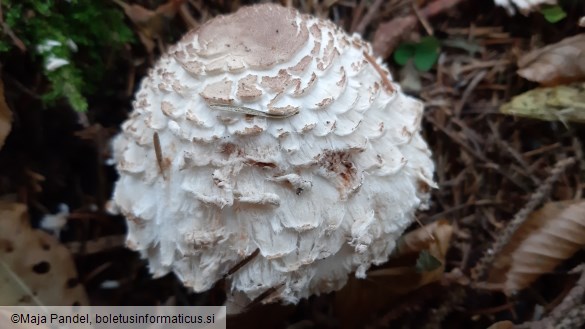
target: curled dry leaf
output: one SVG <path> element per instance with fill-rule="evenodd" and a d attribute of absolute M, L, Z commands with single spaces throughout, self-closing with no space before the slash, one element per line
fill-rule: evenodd
<path fill-rule="evenodd" d="M 585 83 L 575 83 L 568 85 L 563 85 L 555 87 L 537 88 L 522 94 L 515 97 L 509 102 L 501 106 L 500 111 L 505 114 L 514 115 L 549 121 L 574 122 L 578 122 L 585 123 Z"/>
<path fill-rule="evenodd" d="M 439 220 L 410 232 L 401 237 L 388 263 L 382 267 L 368 272 L 365 280 L 351 277 L 347 285 L 336 294 L 335 307 L 337 313 L 342 317 L 348 317 L 346 321 L 352 321 L 361 314 L 372 314 L 381 307 L 387 307 L 399 296 L 409 293 L 433 282 L 440 280 L 444 271 L 445 257 L 450 244 L 453 231 L 452 225 L 446 220 Z M 442 263 L 439 267 L 433 270 L 418 272 L 416 265 L 419 254 L 426 252 Z"/>
<path fill-rule="evenodd" d="M 518 74 L 526 79 L 540 83 L 547 86 L 577 81 L 585 79 L 585 34 L 580 34 L 575 36 L 567 38 L 557 43 L 549 45 L 543 48 L 535 50 L 525 55 L 518 60 Z"/>
<path fill-rule="evenodd" d="M 388 281 L 389 287 L 398 295 L 407 293 L 420 287 L 440 279 L 444 271 L 445 257 L 450 244 L 453 228 L 449 222 L 445 220 L 439 220 L 410 232 L 403 236 L 399 241 L 396 248 L 391 256 L 387 267 L 368 272 L 368 277 L 375 279 L 379 278 L 383 281 Z M 417 271 L 416 263 L 419 257 L 422 252 L 428 252 L 429 255 L 441 262 L 441 265 L 430 271 L 425 271 L 421 272 Z"/>
<path fill-rule="evenodd" d="M 496 4 L 503 7 L 507 10 L 509 14 L 514 14 L 516 11 L 516 7 L 522 14 L 526 15 L 533 11 L 537 10 L 540 5 L 546 4 L 553 5 L 558 2 L 555 0 L 495 0 Z"/>
<path fill-rule="evenodd" d="M 61 306 L 68 305 L 87 305 L 88 301 L 83 286 L 79 284 L 75 267 L 69 251 L 51 236 L 41 231 L 32 229 L 30 226 L 25 205 L 0 201 L 0 293 L 0 305 L 24 306 L 29 305 Z"/>
<path fill-rule="evenodd" d="M 568 258 L 585 245 L 585 200 L 574 201 L 551 202 L 532 214 L 513 236 L 509 245 L 505 247 L 495 261 L 488 280 L 493 283 L 503 284 L 503 290 L 507 295 L 527 287 L 541 275 L 550 272 L 564 260 Z"/>
<path fill-rule="evenodd" d="M 5 140 L 11 129 L 12 114 L 5 100 L 4 93 L 4 86 L 2 80 L 0 80 L 0 150 L 3 147 Z"/>
<path fill-rule="evenodd" d="M 440 259 L 444 259 L 449 245 L 453 229 L 447 220 L 439 220 L 422 227 L 421 227 L 404 235 L 400 240 L 395 251 L 392 255 L 392 260 L 407 255 L 421 252 L 423 250 L 429 250 L 432 255 Z"/>

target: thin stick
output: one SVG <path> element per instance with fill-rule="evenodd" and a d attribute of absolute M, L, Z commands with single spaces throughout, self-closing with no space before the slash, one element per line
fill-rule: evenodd
<path fill-rule="evenodd" d="M 252 260 L 260 253 L 260 249 L 258 247 L 253 253 L 248 256 L 238 263 L 227 272 L 223 277 L 224 279 L 230 276 L 239 270 L 244 266 L 250 262 Z"/>
<path fill-rule="evenodd" d="M 508 172 L 500 166 L 492 162 L 485 156 L 481 153 L 475 150 L 470 146 L 465 143 L 457 137 L 455 133 L 439 124 L 433 119 L 429 116 L 425 116 L 426 121 L 431 123 L 435 127 L 441 131 L 459 145 L 472 156 L 485 163 L 486 167 L 493 169 L 499 173 L 520 188 L 526 191 L 530 190 L 527 186 L 520 181 L 516 179 Z"/>
<path fill-rule="evenodd" d="M 421 14 L 420 10 L 418 6 L 414 1 L 412 5 L 413 10 L 417 18 L 420 22 L 421 24 L 429 35 L 434 35 L 434 31 L 432 27 L 425 16 Z"/>
<path fill-rule="evenodd" d="M 513 235 L 524 222 L 530 213 L 532 213 L 536 208 L 549 194 L 553 184 L 558 180 L 560 176 L 568 167 L 576 162 L 575 158 L 571 157 L 557 162 L 555 166 L 551 171 L 550 175 L 544 182 L 531 196 L 529 201 L 514 217 L 503 231 L 494 242 L 490 252 L 486 252 L 476 265 L 475 281 L 484 280 L 496 256 L 500 254 L 503 249 L 510 241 Z"/>
<path fill-rule="evenodd" d="M 156 131 L 153 135 L 153 142 L 155 150 L 156 157 L 160 172 L 164 180 L 165 179 L 166 180 L 165 174 L 164 172 L 163 159 L 160 141 L 159 136 L 157 132 Z"/>
<path fill-rule="evenodd" d="M 281 284 L 275 286 L 268 289 L 253 300 L 245 307 L 245 310 L 249 310 L 259 305 L 260 304 L 271 295 L 285 285 L 285 283 L 281 283 Z"/>
<path fill-rule="evenodd" d="M 372 4 L 368 6 L 368 10 L 367 12 L 362 18 L 356 28 L 353 32 L 356 32 L 363 35 L 367 27 L 371 22 L 373 19 L 379 12 L 381 5 L 386 1 L 380 0 L 375 0 Z M 360 4 L 360 5 L 363 4 L 363 0 Z"/>
<path fill-rule="evenodd" d="M 208 106 L 212 108 L 212 109 L 245 114 L 254 116 L 258 116 L 277 119 L 284 119 L 295 115 L 299 113 L 299 109 L 297 107 L 292 111 L 284 113 L 275 113 L 265 112 L 246 107 L 240 106 L 226 105 L 216 104 L 218 105 L 213 104 Z"/>
<path fill-rule="evenodd" d="M 382 80 L 382 83 L 384 87 L 388 94 L 393 94 L 395 91 L 395 89 L 390 81 L 388 77 L 388 73 L 376 62 L 376 59 L 369 54 L 365 51 L 364 50 L 363 54 L 365 58 L 374 68 L 380 76 Z"/>
<path fill-rule="evenodd" d="M 515 327 L 515 329 L 546 328 L 580 328 L 583 323 L 577 323 L 581 321 L 585 321 L 585 310 L 582 304 L 582 300 L 585 295 L 585 264 L 580 265 L 576 270 L 581 271 L 581 276 L 575 285 L 567 295 L 563 299 L 561 303 L 546 317 L 538 321 L 530 322 L 526 322 Z M 567 322 L 577 322 L 570 326 L 561 326 Z"/>

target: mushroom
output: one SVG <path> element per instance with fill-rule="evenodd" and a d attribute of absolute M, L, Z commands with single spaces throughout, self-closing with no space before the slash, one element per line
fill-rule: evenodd
<path fill-rule="evenodd" d="M 296 303 L 302 298 L 341 289 L 352 271 L 359 278 L 365 278 L 369 267 L 386 261 L 403 231 L 413 222 L 415 211 L 428 205 L 430 188 L 435 186 L 433 179 L 434 166 L 429 149 L 420 134 L 423 104 L 402 93 L 385 66 L 373 55 L 371 45 L 356 35 L 348 35 L 330 21 L 302 14 L 275 4 L 262 4 L 243 8 L 233 14 L 216 17 L 185 36 L 165 53 L 141 83 L 130 116 L 113 142 L 113 154 L 120 176 L 113 195 L 113 204 L 128 220 L 127 246 L 148 259 L 150 270 L 156 278 L 173 271 L 183 283 L 197 292 L 208 290 L 220 279 L 226 279 L 228 301 L 237 306 L 271 302 Z"/>

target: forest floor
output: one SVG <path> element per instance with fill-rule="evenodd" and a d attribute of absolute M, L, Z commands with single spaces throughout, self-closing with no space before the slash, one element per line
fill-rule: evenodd
<path fill-rule="evenodd" d="M 527 219 L 540 223 L 560 216 L 573 206 L 581 206 L 585 180 L 584 148 L 585 130 L 578 120 L 545 120 L 502 114 L 499 108 L 515 96 L 540 86 L 518 75 L 518 60 L 527 53 L 584 32 L 578 21 L 585 15 L 585 1 L 560 1 L 567 17 L 553 24 L 538 10 L 526 15 L 511 15 L 490 0 L 295 1 L 281 2 L 307 13 L 329 18 L 347 31 L 362 34 L 385 60 L 394 77 L 408 93 L 426 103 L 422 132 L 433 152 L 439 189 L 432 189 L 432 206 L 419 214 L 411 232 L 423 225 L 435 235 L 431 241 L 421 238 L 441 267 L 414 271 L 422 250 L 371 270 L 379 272 L 369 280 L 351 280 L 342 291 L 304 300 L 297 306 L 262 305 L 228 322 L 230 328 L 487 328 L 496 323 L 495 328 L 554 326 L 578 329 L 585 321 L 584 296 L 585 270 L 577 266 L 585 261 L 582 241 L 563 255 L 549 256 L 559 260 L 535 266 L 536 275 L 527 279 L 509 258 L 519 247 L 511 242 L 542 234 L 541 226 L 552 225 L 548 233 L 555 236 L 555 224 L 534 224 L 540 229 L 528 229 L 523 222 Z M 173 275 L 152 279 L 145 261 L 124 246 L 125 218 L 108 214 L 106 207 L 118 174 L 110 163 L 110 141 L 130 111 L 135 88 L 159 55 L 188 30 L 219 14 L 232 13 L 248 1 L 168 1 L 139 0 L 133 8 L 113 1 L 111 7 L 126 11 L 126 22 L 135 32 L 135 41 L 108 55 L 106 70 L 94 93 L 88 96 L 88 109 L 84 114 L 73 110 L 65 100 L 46 105 L 40 96 L 48 87 L 38 61 L 16 50 L 2 56 L 2 76 L 7 106 L 12 113 L 12 129 L 0 154 L 0 196 L 26 205 L 33 227 L 39 227 L 43 216 L 58 213 L 62 203 L 70 209 L 58 239 L 73 255 L 79 279 L 92 305 L 221 305 L 225 298 L 221 281 L 207 293 L 191 294 Z M 406 43 L 417 44 L 423 37 L 431 35 L 439 42 L 436 63 L 427 71 L 397 64 L 393 52 Z M 548 261 L 547 252 L 533 246 L 528 252 Z M 543 205 L 557 205 L 556 213 L 534 211 Z M 551 249 L 560 242 L 549 236 L 546 241 Z M 585 111 L 585 97 L 581 91 L 580 111 Z M 507 288 L 512 279 L 523 289 Z M 581 236 L 585 236 L 585 224 L 581 214 Z M 576 80 L 585 80 L 584 71 Z M 141 9 L 151 10 L 146 16 Z"/>

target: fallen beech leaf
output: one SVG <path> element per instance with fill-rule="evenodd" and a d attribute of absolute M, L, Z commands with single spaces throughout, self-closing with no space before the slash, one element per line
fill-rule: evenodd
<path fill-rule="evenodd" d="M 165 19 L 171 19 L 176 14 L 184 0 L 169 0 L 158 7 L 153 11 L 136 4 L 130 5 L 120 0 L 112 0 L 122 8 L 129 19 L 137 26 L 138 30 L 139 38 L 149 53 L 153 51 L 155 44 L 154 39 L 158 39 L 163 34 Z"/>
<path fill-rule="evenodd" d="M 514 326 L 513 322 L 507 320 L 505 321 L 500 321 L 493 324 L 489 327 L 486 329 L 512 329 Z"/>
<path fill-rule="evenodd" d="M 585 79 L 585 34 L 580 34 L 575 36 L 567 38 L 559 42 L 531 52 L 525 55 L 518 60 L 518 74 L 526 79 L 540 83 L 544 85 L 554 85 L 562 83 L 572 82 Z"/>
<path fill-rule="evenodd" d="M 447 220 L 439 220 L 419 228 L 406 234 L 400 239 L 391 259 L 399 258 L 406 255 L 415 253 L 417 254 L 421 251 L 427 249 L 431 249 L 431 254 L 440 259 L 444 259 L 447 250 L 449 246 L 451 236 L 453 229 Z"/>
<path fill-rule="evenodd" d="M 563 85 L 555 87 L 541 88 L 537 88 L 515 97 L 509 102 L 501 106 L 500 111 L 505 114 L 515 115 L 548 121 L 575 122 L 585 122 L 585 83 L 575 83 L 568 85 Z"/>
<path fill-rule="evenodd" d="M 335 306 L 336 312 L 342 318 L 342 322 L 349 321 L 354 321 L 361 316 L 374 314 L 376 310 L 387 306 L 398 299 L 398 297 L 409 293 L 433 282 L 440 280 L 443 274 L 445 266 L 445 257 L 450 244 L 453 228 L 447 220 L 440 220 L 405 234 L 399 241 L 388 263 L 379 268 L 368 272 L 366 279 L 358 279 L 350 277 L 346 286 L 336 293 Z M 432 263 L 432 267 L 420 272 L 416 265 L 421 256 L 426 254 L 423 258 L 430 256 L 441 264 Z"/>
<path fill-rule="evenodd" d="M 412 16 L 398 17 L 390 21 L 380 24 L 375 33 L 373 41 L 373 49 L 376 54 L 386 59 L 393 51 L 402 39 L 413 27 L 417 21 L 416 17 L 411 15 Z"/>
<path fill-rule="evenodd" d="M 522 14 L 526 15 L 535 10 L 541 5 L 546 4 L 553 5 L 558 2 L 555 0 L 495 0 L 496 4 L 503 7 L 507 10 L 509 14 L 515 14 L 515 8 L 517 8 Z"/>
<path fill-rule="evenodd" d="M 489 282 L 503 284 L 503 290 L 507 295 L 527 287 L 543 274 L 550 272 L 564 260 L 569 258 L 576 252 L 585 245 L 585 200 L 574 201 L 550 202 L 537 211 L 531 214 L 525 222 L 512 237 L 511 241 L 496 258 L 488 279 Z"/>
<path fill-rule="evenodd" d="M 78 283 L 76 270 L 70 252 L 50 235 L 30 227 L 26 206 L 22 204 L 3 201 L 0 202 L 0 305 L 22 306 L 29 305 L 59 306 L 70 305 L 87 305 L 88 301 L 84 288 Z"/>
<path fill-rule="evenodd" d="M 0 150 L 3 146 L 7 136 L 10 132 L 12 123 L 12 113 L 9 108 L 5 100 L 4 93 L 4 86 L 2 80 L 0 80 Z"/>

